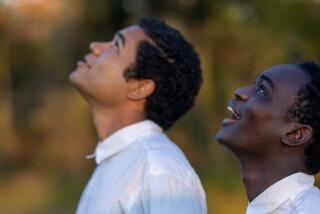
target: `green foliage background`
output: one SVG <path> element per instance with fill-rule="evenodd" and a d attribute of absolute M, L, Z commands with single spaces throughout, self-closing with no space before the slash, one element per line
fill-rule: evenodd
<path fill-rule="evenodd" d="M 228 0 L 39 0 L 0 0 L 0 201 L 1 213 L 17 214 L 46 213 L 73 213 L 83 188 L 95 166 L 94 162 L 84 159 L 85 155 L 93 151 L 96 143 L 96 136 L 86 104 L 76 91 L 68 84 L 68 75 L 76 67 L 76 62 L 88 52 L 88 44 L 94 40 L 110 40 L 114 32 L 137 21 L 141 17 L 147 15 L 161 18 L 179 29 L 194 45 L 201 55 L 205 81 L 195 107 L 170 130 L 169 134 L 186 154 L 199 174 L 206 190 L 209 213 L 228 214 L 244 213 L 247 202 L 237 161 L 230 152 L 216 142 L 214 137 L 225 114 L 226 102 L 232 95 L 235 88 L 252 82 L 258 73 L 275 64 L 300 62 L 305 60 L 320 61 L 320 0 L 276 0 L 260 1 Z"/>

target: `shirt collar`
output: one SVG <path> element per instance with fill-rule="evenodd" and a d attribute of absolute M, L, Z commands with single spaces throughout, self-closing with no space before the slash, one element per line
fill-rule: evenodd
<path fill-rule="evenodd" d="M 277 182 L 268 188 L 254 199 L 249 205 L 247 209 L 247 214 L 256 213 L 270 213 L 291 197 L 296 195 L 301 192 L 313 186 L 315 181 L 314 176 L 308 175 L 304 173 L 299 172 L 291 175 Z"/>
<path fill-rule="evenodd" d="M 104 160 L 114 155 L 120 151 L 140 137 L 154 133 L 161 133 L 163 129 L 151 120 L 143 120 L 145 121 L 138 122 L 125 127 L 120 129 L 105 139 L 99 142 L 97 146 L 93 155 L 88 155 L 87 158 L 95 158 L 96 163 L 99 164 Z"/>

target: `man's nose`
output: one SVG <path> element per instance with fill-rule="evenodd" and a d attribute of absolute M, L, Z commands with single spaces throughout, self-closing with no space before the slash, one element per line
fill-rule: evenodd
<path fill-rule="evenodd" d="M 91 52 L 95 55 L 97 56 L 102 54 L 105 50 L 111 47 L 111 43 L 109 42 L 92 42 L 89 47 L 90 47 Z"/>
<path fill-rule="evenodd" d="M 238 99 L 244 101 L 248 100 L 248 99 L 250 95 L 251 91 L 250 87 L 243 87 L 236 89 L 234 93 L 234 94 L 237 100 Z"/>

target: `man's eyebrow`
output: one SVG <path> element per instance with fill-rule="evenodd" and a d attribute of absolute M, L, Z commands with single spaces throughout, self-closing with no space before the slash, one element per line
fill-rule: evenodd
<path fill-rule="evenodd" d="M 272 80 L 272 79 L 267 76 L 263 74 L 262 73 L 259 77 L 259 79 L 264 80 L 267 82 L 268 82 L 272 89 L 274 89 L 274 84 Z"/>
<path fill-rule="evenodd" d="M 124 36 L 121 32 L 117 32 L 116 34 L 117 38 L 118 36 L 122 42 L 123 46 L 125 46 L 126 40 Z"/>

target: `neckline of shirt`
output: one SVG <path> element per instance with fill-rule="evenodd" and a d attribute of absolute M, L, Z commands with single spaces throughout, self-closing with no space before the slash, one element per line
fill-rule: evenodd
<path fill-rule="evenodd" d="M 95 160 L 98 165 L 104 160 L 114 155 L 122 150 L 141 137 L 155 133 L 162 133 L 163 131 L 161 127 L 154 122 L 150 120 L 144 120 L 139 122 L 129 125 L 118 130 L 104 140 L 98 142 L 95 151 L 93 155 L 88 155 L 87 157 L 88 159 L 95 158 Z"/>
<path fill-rule="evenodd" d="M 315 179 L 314 176 L 310 175 L 300 172 L 298 172 L 282 179 L 269 187 L 263 192 L 254 199 L 248 206 L 246 214 L 257 213 L 268 213 L 274 210 L 291 197 L 296 195 L 301 192 L 314 186 Z"/>

